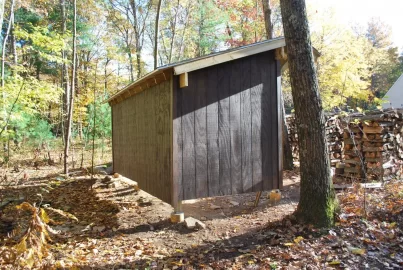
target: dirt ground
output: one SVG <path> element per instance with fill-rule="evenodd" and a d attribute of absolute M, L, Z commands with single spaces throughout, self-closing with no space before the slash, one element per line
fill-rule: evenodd
<path fill-rule="evenodd" d="M 262 194 L 258 207 L 254 207 L 256 193 L 202 199 L 183 202 L 185 217 L 193 217 L 205 223 L 206 228 L 198 230 L 189 229 L 183 224 L 172 224 L 169 219 L 172 207 L 156 198 L 117 179 L 112 186 L 103 184 L 104 175 L 98 175 L 94 186 L 86 170 L 77 170 L 73 178 L 66 180 L 60 176 L 60 167 L 44 165 L 38 170 L 31 168 L 22 172 L 9 172 L 9 179 L 18 179 L 18 185 L 0 186 L 0 197 L 2 202 L 11 202 L 4 207 L 0 217 L 0 239 L 5 239 L 7 233 L 18 221 L 14 206 L 23 201 L 42 206 L 55 223 L 51 227 L 60 232 L 53 236 L 49 255 L 44 262 L 49 268 L 66 269 L 302 269 L 324 269 L 330 267 L 342 269 L 358 269 L 370 267 L 374 269 L 403 269 L 403 255 L 402 232 L 389 219 L 390 230 L 382 233 L 396 240 L 392 246 L 388 246 L 387 259 L 377 261 L 378 254 L 366 247 L 365 254 L 361 253 L 363 242 L 355 237 L 358 231 L 364 233 L 367 229 L 362 227 L 360 215 L 349 213 L 344 219 L 348 220 L 335 229 L 322 231 L 306 226 L 295 224 L 293 220 L 285 217 L 294 212 L 298 203 L 299 191 L 299 175 L 295 172 L 285 172 L 281 201 L 275 205 L 270 205 L 266 192 Z M 75 216 L 78 220 L 72 220 L 47 210 L 46 206 L 62 210 Z M 378 236 L 364 236 L 369 241 L 378 241 Z M 348 199 L 345 204 L 352 208 L 351 204 L 358 201 Z M 349 247 L 358 249 L 355 254 Z M 24 179 L 24 173 L 30 176 Z M 10 221 L 8 228 L 5 221 Z"/>

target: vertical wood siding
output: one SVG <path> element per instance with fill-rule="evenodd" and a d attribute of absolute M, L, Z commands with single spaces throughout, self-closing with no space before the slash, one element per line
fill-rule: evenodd
<path fill-rule="evenodd" d="M 279 131 L 278 76 L 277 64 L 274 55 L 274 51 L 270 51 L 194 71 L 188 74 L 189 87 L 178 88 L 178 76 L 174 76 L 173 81 L 173 182 L 178 188 L 177 196 L 179 200 L 221 195 L 225 195 L 279 188 L 281 184 L 279 152 L 279 143 L 281 139 Z"/>
<path fill-rule="evenodd" d="M 114 170 L 126 177 L 138 182 L 140 188 L 166 202 L 171 203 L 171 197 L 172 185 L 171 180 L 172 174 L 172 121 L 171 110 L 172 106 L 171 101 L 172 90 L 170 81 L 166 81 L 131 97 L 117 104 L 113 105 L 113 146 Z"/>

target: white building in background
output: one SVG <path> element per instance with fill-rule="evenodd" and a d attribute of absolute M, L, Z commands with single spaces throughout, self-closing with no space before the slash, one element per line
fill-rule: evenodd
<path fill-rule="evenodd" d="M 403 108 L 403 74 L 402 74 L 385 95 L 383 98 L 383 102 L 382 105 L 383 109 L 392 108 Z"/>

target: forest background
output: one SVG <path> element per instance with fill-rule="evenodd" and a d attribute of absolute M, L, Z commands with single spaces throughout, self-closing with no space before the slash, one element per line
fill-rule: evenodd
<path fill-rule="evenodd" d="M 78 146 L 84 152 L 94 146 L 99 150 L 100 160 L 111 139 L 111 115 L 109 106 L 105 100 L 128 84 L 153 70 L 155 63 L 159 66 L 261 41 L 266 39 L 263 0 L 200 0 L 196 1 L 184 0 L 169 1 L 155 0 L 90 0 L 86 1 L 60 0 L 56 1 L 32 0 L 5 0 L 0 3 L 1 55 L 0 138 L 3 146 L 2 161 L 7 163 L 14 154 L 26 149 L 38 151 L 56 149 L 71 141 L 73 151 Z M 373 18 L 365 25 L 346 25 L 338 23 L 332 10 L 308 6 L 313 45 L 321 55 L 316 63 L 321 95 L 325 110 L 369 110 L 377 108 L 381 103 L 381 98 L 403 72 L 403 56 L 391 41 L 392 29 L 378 18 Z M 274 37 L 283 36 L 279 0 L 271 0 L 269 5 Z M 291 112 L 293 107 L 288 75 L 286 70 L 282 77 L 286 111 Z"/>

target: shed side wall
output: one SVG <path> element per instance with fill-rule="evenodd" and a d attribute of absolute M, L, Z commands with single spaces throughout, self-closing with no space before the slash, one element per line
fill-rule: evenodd
<path fill-rule="evenodd" d="M 173 129 L 174 182 L 178 187 L 178 199 L 182 200 L 221 195 L 226 195 L 279 188 L 281 184 L 281 175 L 279 163 L 279 126 L 280 117 L 279 112 L 278 81 L 277 63 L 274 56 L 274 50 L 190 72 L 188 76 L 189 87 L 179 88 L 179 76 L 173 76 L 173 104 L 174 108 Z"/>
<path fill-rule="evenodd" d="M 171 154 L 172 146 L 172 121 L 171 110 L 172 104 L 171 93 L 171 81 L 168 80 L 135 95 L 119 103 L 112 106 L 113 126 L 113 144 L 114 170 L 126 177 L 138 182 L 140 188 L 166 202 L 171 203 L 171 182 L 172 158 Z"/>

